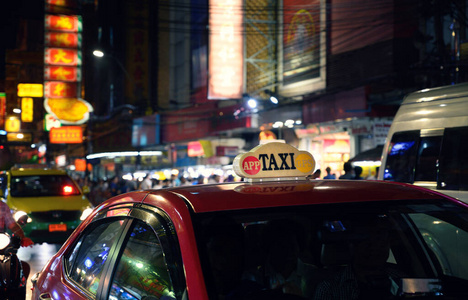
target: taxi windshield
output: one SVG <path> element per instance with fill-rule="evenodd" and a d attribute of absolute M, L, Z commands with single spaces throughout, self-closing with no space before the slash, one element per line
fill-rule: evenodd
<path fill-rule="evenodd" d="M 342 293 L 352 293 L 356 295 L 405 296 L 425 295 L 430 296 L 463 294 L 466 299 L 468 292 L 455 289 L 468 283 L 468 215 L 454 205 L 431 200 L 427 201 L 399 201 L 372 203 L 336 204 L 305 206 L 197 214 L 195 222 L 204 271 L 211 299 L 221 299 L 233 294 L 239 300 L 245 294 L 255 297 L 275 299 L 275 293 L 290 294 L 311 299 L 338 299 Z M 340 284 L 349 280 L 354 283 L 346 288 Z"/>
<path fill-rule="evenodd" d="M 33 175 L 31 176 L 19 176 L 11 178 L 11 196 L 16 197 L 31 197 L 52 196 L 56 196 L 79 195 L 80 193 L 78 188 L 71 178 L 66 175 Z"/>

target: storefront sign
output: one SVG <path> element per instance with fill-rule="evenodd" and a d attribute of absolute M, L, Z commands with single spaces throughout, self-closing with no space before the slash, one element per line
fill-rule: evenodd
<path fill-rule="evenodd" d="M 239 154 L 239 147 L 235 146 L 217 146 L 216 149 L 216 156 L 225 156 L 234 157 Z"/>
<path fill-rule="evenodd" d="M 49 98 L 73 98 L 77 97 L 77 84 L 75 83 L 64 82 L 52 81 L 46 81 L 45 84 L 44 93 L 44 97 Z"/>
<path fill-rule="evenodd" d="M 232 13 L 235 12 L 242 12 L 243 0 L 210 0 L 209 3 L 210 10 L 209 15 L 209 26 L 210 30 L 209 39 L 209 66 L 208 99 L 238 99 L 242 97 L 243 85 L 243 13 Z"/>
<path fill-rule="evenodd" d="M 6 104 L 6 94 L 4 93 L 0 93 L 0 128 L 2 128 L 4 126 L 5 122 Z"/>
<path fill-rule="evenodd" d="M 20 97 L 43 97 L 43 84 L 29 83 L 21 83 L 17 85 L 17 96 Z"/>
<path fill-rule="evenodd" d="M 187 148 L 187 155 L 190 157 L 199 157 L 197 156 L 209 157 L 213 156 L 213 154 L 212 145 L 210 141 L 201 140 L 199 141 L 189 142 Z"/>
<path fill-rule="evenodd" d="M 17 116 L 8 116 L 5 123 L 5 131 L 10 132 L 20 132 L 21 122 Z"/>
<path fill-rule="evenodd" d="M 81 47 L 81 34 L 76 33 L 62 32 L 47 32 L 45 35 L 45 45 L 50 47 L 67 48 L 76 48 Z"/>
<path fill-rule="evenodd" d="M 10 142 L 31 142 L 32 140 L 32 134 L 30 133 L 8 133 L 7 136 L 7 141 Z"/>
<path fill-rule="evenodd" d="M 75 15 L 45 15 L 45 30 L 55 31 L 70 32 L 82 32 L 82 21 L 81 16 Z"/>
<path fill-rule="evenodd" d="M 45 66 L 44 71 L 44 80 L 47 81 L 66 81 L 71 82 L 80 81 L 81 79 L 81 72 L 80 68 L 76 67 L 66 66 Z"/>
<path fill-rule="evenodd" d="M 55 48 L 45 48 L 44 59 L 45 64 L 52 65 L 76 66 L 81 65 L 82 61 L 81 60 L 81 53 L 78 49 Z"/>
<path fill-rule="evenodd" d="M 51 129 L 49 133 L 49 142 L 53 144 L 57 144 L 82 143 L 83 141 L 82 128 L 79 126 L 62 126 L 64 127 L 56 128 L 51 128 Z"/>
<path fill-rule="evenodd" d="M 61 125 L 60 121 L 55 118 L 52 114 L 45 114 L 44 121 L 44 130 L 46 131 L 50 131 L 51 128 L 56 128 L 61 127 Z"/>
<path fill-rule="evenodd" d="M 28 98 L 22 98 L 21 101 L 21 121 L 24 122 L 32 122 L 33 120 L 33 109 L 34 107 L 32 98 L 26 97 Z"/>

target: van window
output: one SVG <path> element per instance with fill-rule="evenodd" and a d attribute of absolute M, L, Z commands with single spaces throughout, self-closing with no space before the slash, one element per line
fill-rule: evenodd
<path fill-rule="evenodd" d="M 468 190 L 468 127 L 459 127 L 455 128 L 449 128 L 445 129 L 443 144 L 441 154 L 439 176 L 438 189 L 449 190 Z"/>
<path fill-rule="evenodd" d="M 429 137 L 424 137 L 420 139 L 418 153 L 417 162 L 415 170 L 415 176 L 414 181 L 437 181 L 437 175 L 442 136 L 433 136 Z"/>
<path fill-rule="evenodd" d="M 455 128 L 446 128 L 442 136 L 427 136 L 421 137 L 419 130 L 415 131 L 399 132 L 393 135 L 388 151 L 385 166 L 384 180 L 412 183 L 419 181 L 424 181 L 437 182 L 437 189 L 442 190 L 457 190 L 468 191 L 468 127 L 457 127 Z"/>
<path fill-rule="evenodd" d="M 388 149 L 387 150 L 387 158 L 385 167 L 384 180 L 412 183 L 413 181 L 413 169 L 415 165 L 420 135 L 420 130 L 415 131 L 399 132 L 394 134 Z"/>

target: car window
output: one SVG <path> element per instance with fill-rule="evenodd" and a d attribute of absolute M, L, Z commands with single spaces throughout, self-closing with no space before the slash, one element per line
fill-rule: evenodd
<path fill-rule="evenodd" d="M 448 293 L 458 280 L 468 280 L 468 237 L 466 229 L 456 225 L 466 223 L 466 216 L 460 216 L 460 210 L 449 204 L 430 200 L 412 202 L 393 202 L 315 205 L 311 207 L 291 207 L 197 214 L 195 218 L 195 226 L 202 266 L 210 299 L 223 299 L 232 295 L 243 296 L 257 295 L 259 300 L 279 290 L 306 298 L 319 299 L 338 299 L 340 294 L 331 294 L 330 287 L 344 280 L 363 278 L 373 278 L 367 287 L 371 292 L 386 292 L 385 296 L 397 295 L 410 285 L 427 286 L 430 282 L 441 283 Z M 440 286 L 434 286 L 434 291 L 440 291 Z M 430 240 L 438 247 L 429 245 Z M 453 278 L 443 277 L 444 274 Z"/>
<path fill-rule="evenodd" d="M 172 283 L 161 244 L 152 228 L 140 221 L 136 220 L 137 223 L 131 232 L 129 239 L 119 259 L 115 273 L 113 277 L 110 295 L 111 299 L 141 299 L 146 296 L 152 296 L 158 299 L 175 299 Z"/>
<path fill-rule="evenodd" d="M 112 246 L 116 241 L 124 223 L 120 218 L 113 221 L 100 224 L 89 231 L 85 232 L 73 249 L 65 258 L 68 276 L 78 284 L 82 288 L 95 295 L 99 284 L 105 262 L 108 258 L 109 252 Z"/>
<path fill-rule="evenodd" d="M 52 196 L 59 196 L 80 195 L 80 191 L 78 187 L 68 175 L 35 175 L 33 176 L 22 176 L 12 177 L 10 182 L 11 196 L 16 197 L 29 197 Z"/>
<path fill-rule="evenodd" d="M 468 279 L 468 252 L 465 250 L 468 249 L 468 232 L 465 230 L 449 222 L 427 214 L 410 214 L 411 219 L 415 222 L 429 248 L 431 249 L 437 258 L 442 268 L 444 274 L 464 279 Z"/>

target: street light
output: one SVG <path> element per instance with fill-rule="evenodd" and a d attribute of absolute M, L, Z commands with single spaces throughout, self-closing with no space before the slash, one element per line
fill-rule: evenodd
<path fill-rule="evenodd" d="M 134 84 L 131 77 L 130 76 L 126 69 L 120 61 L 119 59 L 114 56 L 110 54 L 109 54 L 105 57 L 109 57 L 115 60 L 115 61 L 119 67 L 124 73 L 127 78 L 133 87 Z M 114 85 L 113 81 L 110 85 L 110 96 L 109 111 L 110 115 L 113 112 L 114 108 Z M 98 58 L 102 58 L 106 55 L 105 54 L 104 52 L 98 49 L 93 50 L 93 55 Z"/>
<path fill-rule="evenodd" d="M 93 51 L 93 55 L 97 57 L 102 57 L 104 56 L 104 52 L 103 52 L 100 50 L 97 49 Z"/>

